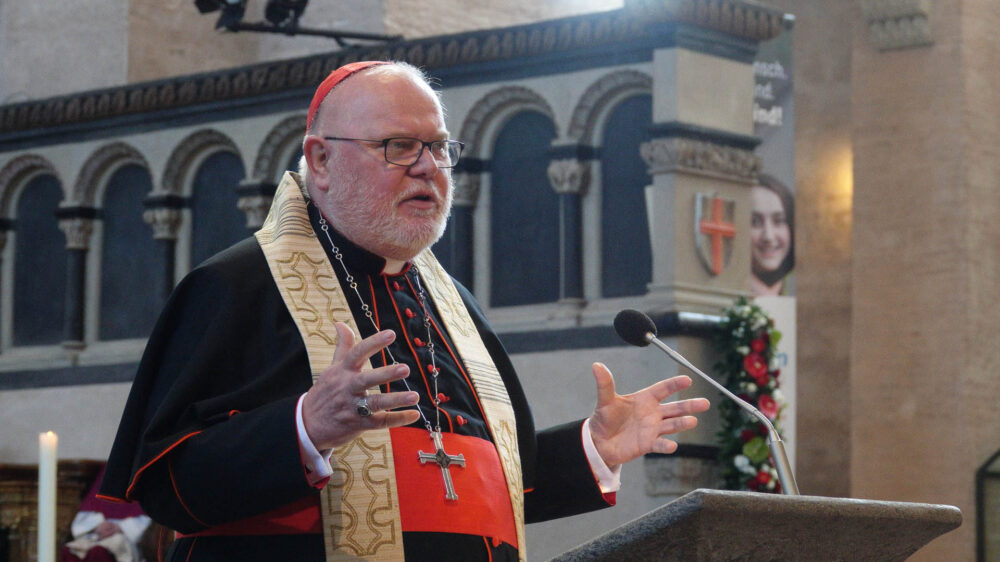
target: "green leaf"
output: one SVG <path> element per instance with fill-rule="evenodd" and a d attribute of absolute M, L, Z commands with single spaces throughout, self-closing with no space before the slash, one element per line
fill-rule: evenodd
<path fill-rule="evenodd" d="M 773 329 L 770 332 L 770 344 L 772 348 L 776 348 L 778 344 L 782 338 L 782 334 L 779 330 Z"/>
<path fill-rule="evenodd" d="M 769 450 L 764 438 L 759 436 L 758 436 L 745 443 L 742 450 L 743 454 L 749 458 L 754 465 L 762 462 L 768 458 L 769 454 Z"/>

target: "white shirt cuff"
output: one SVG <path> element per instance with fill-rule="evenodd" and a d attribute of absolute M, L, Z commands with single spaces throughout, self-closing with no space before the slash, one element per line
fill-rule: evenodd
<path fill-rule="evenodd" d="M 315 484 L 321 480 L 332 475 L 333 471 L 329 461 L 333 450 L 329 449 L 318 451 L 307 434 L 304 424 L 302 412 L 305 393 L 298 400 L 296 408 L 296 424 L 299 443 L 300 455 L 305 467 L 310 484 Z"/>
<path fill-rule="evenodd" d="M 583 423 L 582 430 L 582 441 L 585 453 L 591 469 L 596 479 L 602 493 L 606 494 L 618 491 L 621 485 L 620 479 L 621 465 L 610 468 L 601 457 L 595 446 L 590 430 L 589 425 L 589 418 Z"/>

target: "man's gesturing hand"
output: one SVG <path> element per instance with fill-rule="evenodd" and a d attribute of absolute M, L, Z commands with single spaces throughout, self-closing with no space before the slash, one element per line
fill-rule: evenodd
<path fill-rule="evenodd" d="M 692 415 L 709 409 L 709 400 L 698 398 L 666 403 L 662 403 L 667 397 L 690 386 L 692 382 L 688 376 L 678 376 L 661 381 L 633 394 L 623 395 L 616 394 L 613 376 L 604 364 L 594 363 L 593 372 L 597 387 L 597 406 L 590 420 L 591 435 L 598 452 L 609 467 L 620 465 L 651 452 L 668 454 L 677 450 L 677 443 L 661 436 L 673 434 L 696 427 L 697 419 Z"/>
<path fill-rule="evenodd" d="M 368 417 L 361 417 L 357 411 L 357 401 L 366 396 L 367 389 L 407 377 L 409 369 L 405 364 L 393 365 L 362 371 L 369 358 L 394 341 L 395 333 L 390 330 L 379 332 L 355 344 L 354 334 L 348 326 L 339 322 L 334 325 L 339 337 L 331 365 L 323 372 L 304 398 L 302 412 L 306 432 L 318 450 L 329 449 L 346 443 L 365 430 L 404 426 L 415 422 L 419 417 L 418 410 L 390 411 L 396 408 L 416 405 L 420 396 L 415 392 L 395 392 L 369 395 L 366 401 L 374 414 Z"/>

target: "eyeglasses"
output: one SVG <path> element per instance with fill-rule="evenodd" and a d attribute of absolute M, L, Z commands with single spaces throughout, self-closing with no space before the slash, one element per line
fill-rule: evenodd
<path fill-rule="evenodd" d="M 455 140 L 439 140 L 427 142 L 419 139 L 407 137 L 397 137 L 378 140 L 324 136 L 323 138 L 332 141 L 346 141 L 376 143 L 383 145 L 385 159 L 388 163 L 401 166 L 410 166 L 415 164 L 422 155 L 424 148 L 428 148 L 430 154 L 439 168 L 453 168 L 458 162 L 465 144 Z"/>

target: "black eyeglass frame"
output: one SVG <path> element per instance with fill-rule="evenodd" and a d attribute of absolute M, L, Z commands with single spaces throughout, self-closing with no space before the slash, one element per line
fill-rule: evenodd
<path fill-rule="evenodd" d="M 381 144 L 383 148 L 383 155 L 386 162 L 395 165 L 407 167 L 411 166 L 417 163 L 422 155 L 424 150 L 436 144 L 443 144 L 450 155 L 452 151 L 451 147 L 456 147 L 454 161 L 449 165 L 444 165 L 437 160 L 434 156 L 433 148 L 430 153 L 438 168 L 447 169 L 454 168 L 461 157 L 465 144 L 460 141 L 449 139 L 426 141 L 413 137 L 392 137 L 379 140 L 328 136 L 323 136 L 324 140 L 337 141 L 368 142 L 371 143 Z M 418 142 L 422 145 L 411 162 L 406 163 L 395 162 L 389 159 L 388 151 L 389 143 L 395 140 L 405 140 Z"/>

